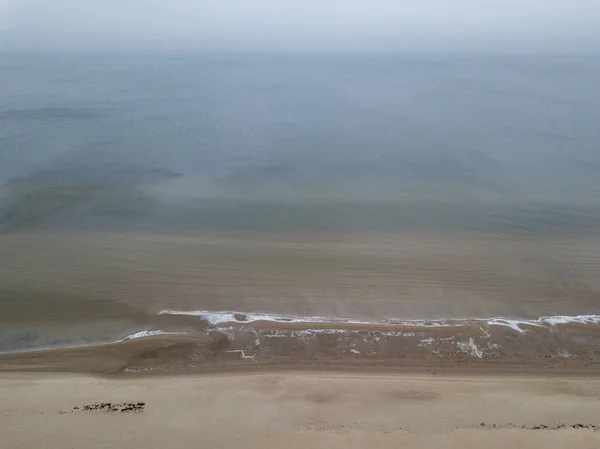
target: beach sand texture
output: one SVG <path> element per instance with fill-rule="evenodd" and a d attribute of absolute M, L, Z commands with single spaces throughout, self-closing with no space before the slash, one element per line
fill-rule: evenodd
<path fill-rule="evenodd" d="M 0 378 L 0 419 L 1 447 L 8 449 L 42 447 L 50 449 L 77 448 L 189 448 L 193 447 L 298 448 L 314 447 L 333 448 L 433 448 L 507 448 L 598 448 L 600 442 L 600 378 L 546 375 L 540 377 L 512 374 L 498 375 L 364 374 L 342 373 L 273 372 L 260 374 L 226 374 L 199 376 L 160 376 L 106 379 L 76 375 L 36 374 L 3 374 Z M 101 410 L 85 410 L 87 404 L 112 403 Z M 121 411 L 129 403 L 142 404 L 138 409 Z"/>

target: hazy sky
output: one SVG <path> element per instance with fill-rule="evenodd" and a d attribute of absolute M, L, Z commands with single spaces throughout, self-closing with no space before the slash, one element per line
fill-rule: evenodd
<path fill-rule="evenodd" d="M 600 0 L 0 0 L 0 49 L 135 49 L 170 48 L 280 50 L 456 50 L 591 51 L 597 51 L 600 46 Z"/>

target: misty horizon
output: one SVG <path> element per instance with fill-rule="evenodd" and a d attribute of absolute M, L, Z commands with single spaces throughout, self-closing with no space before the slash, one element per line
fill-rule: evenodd
<path fill-rule="evenodd" d="M 94 3 L 65 0 L 46 2 L 39 0 L 0 0 L 0 51 L 141 51 L 158 50 L 171 51 L 332 52 L 477 52 L 524 53 L 596 53 L 600 40 L 600 4 L 590 0 L 576 0 L 571 2 L 530 0 L 522 2 L 512 0 L 494 4 L 482 4 L 473 0 L 458 0 L 449 5 L 442 0 L 393 2 L 388 0 L 335 2 L 297 1 L 276 2 L 272 0 L 249 2 L 238 0 L 222 4 L 184 0 L 168 2 L 129 0 Z"/>

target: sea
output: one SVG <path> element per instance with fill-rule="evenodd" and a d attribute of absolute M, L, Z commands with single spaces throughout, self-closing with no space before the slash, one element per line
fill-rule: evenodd
<path fill-rule="evenodd" d="M 0 54 L 0 352 L 93 344 L 163 334 L 191 334 L 214 329 L 247 328 L 255 323 L 280 329 L 290 322 L 302 340 L 312 331 L 400 332 L 392 328 L 473 326 L 519 336 L 542 327 L 555 336 L 561 325 L 577 325 L 579 344 L 553 353 L 565 357 L 582 348 L 600 358 L 600 166 L 600 57 L 587 55 L 149 53 Z M 454 347 L 479 358 L 484 352 L 478 341 L 468 335 Z M 592 344 L 580 339 L 588 330 L 598 336 Z M 420 347 L 433 344 L 429 334 L 414 343 Z"/>

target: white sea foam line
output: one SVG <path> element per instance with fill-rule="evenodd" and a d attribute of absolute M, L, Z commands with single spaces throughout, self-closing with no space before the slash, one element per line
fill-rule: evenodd
<path fill-rule="evenodd" d="M 286 323 L 302 323 L 306 322 L 325 323 L 369 324 L 373 322 L 349 319 L 330 317 L 320 317 L 316 316 L 302 317 L 287 316 L 270 314 L 264 314 L 237 312 L 190 311 L 161 310 L 157 315 L 173 315 L 196 316 L 201 318 L 215 325 L 228 322 L 247 323 L 258 321 L 266 321 Z M 236 318 L 236 315 L 244 316 L 247 319 L 241 320 Z"/>
<path fill-rule="evenodd" d="M 505 326 L 513 329 L 520 333 L 524 333 L 526 331 L 519 326 L 522 324 L 528 324 L 536 326 L 542 326 L 539 324 L 525 321 L 527 320 L 515 320 L 499 318 L 493 318 L 486 321 L 488 325 L 492 325 Z"/>
<path fill-rule="evenodd" d="M 487 323 L 493 325 L 503 325 L 512 328 L 521 333 L 526 332 L 520 327 L 523 325 L 543 327 L 547 325 L 555 326 L 561 324 L 570 324 L 574 323 L 585 324 L 600 324 L 600 315 L 579 315 L 577 316 L 549 316 L 541 317 L 536 320 L 519 320 L 499 318 L 494 318 L 487 320 Z"/>
<path fill-rule="evenodd" d="M 535 320 L 513 319 L 498 317 L 489 318 L 418 320 L 403 320 L 395 319 L 366 321 L 346 318 L 311 316 L 304 317 L 267 314 L 236 312 L 193 311 L 161 310 L 157 315 L 173 315 L 196 316 L 203 319 L 216 326 L 228 323 L 251 323 L 257 321 L 267 321 L 281 323 L 330 323 L 376 325 L 391 325 L 425 327 L 452 327 L 480 323 L 509 327 L 521 333 L 525 332 L 521 325 L 538 326 L 576 323 L 587 324 L 600 324 L 600 315 L 554 316 L 544 316 Z M 235 316 L 244 316 L 243 321 Z"/>
<path fill-rule="evenodd" d="M 160 335 L 181 335 L 186 333 L 180 332 L 167 332 L 159 330 L 147 330 L 143 331 L 140 331 L 133 334 L 127 336 L 115 342 L 119 342 L 136 339 L 143 338 Z"/>
<path fill-rule="evenodd" d="M 586 324 L 600 324 L 600 315 L 580 315 L 578 316 L 559 316 L 541 317 L 540 320 L 546 323 L 554 325 L 559 324 L 579 323 Z"/>
<path fill-rule="evenodd" d="M 214 325 L 233 322 L 242 324 L 258 321 L 266 321 L 282 323 L 310 323 L 355 324 L 370 325 L 377 324 L 396 325 L 400 326 L 405 325 L 424 327 L 458 326 L 479 320 L 473 319 L 469 320 L 465 319 L 433 320 L 396 320 L 398 319 L 366 321 L 348 318 L 334 317 L 308 316 L 289 316 L 270 314 L 265 314 L 222 311 L 224 312 L 206 311 L 194 311 L 160 310 L 157 315 L 169 315 L 196 316 L 205 320 Z M 246 319 L 237 319 L 235 315 L 244 316 Z"/>

